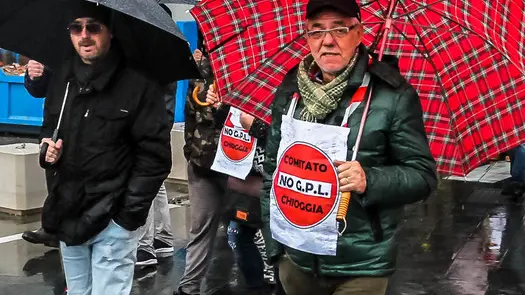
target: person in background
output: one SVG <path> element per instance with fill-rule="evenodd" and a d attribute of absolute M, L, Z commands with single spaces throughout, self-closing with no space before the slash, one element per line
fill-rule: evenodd
<path fill-rule="evenodd" d="M 173 236 L 168 201 L 168 196 L 165 184 L 163 182 L 150 208 L 146 222 L 143 228 L 141 228 L 141 235 L 138 246 L 136 266 L 142 267 L 147 266 L 156 265 L 158 261 L 157 257 L 168 257 L 172 256 L 174 251 L 173 244 Z M 177 81 L 164 86 L 164 99 L 170 123 L 174 123 L 175 98 L 175 94 L 177 86 Z M 159 4 L 169 16 L 172 17 L 171 10 L 165 4 Z"/>
<path fill-rule="evenodd" d="M 516 200 L 522 197 L 525 192 L 525 143 L 517 147 L 510 152 L 511 167 L 510 169 L 511 177 L 509 181 L 505 186 L 502 191 L 502 195 L 509 196 Z"/>
<path fill-rule="evenodd" d="M 200 85 L 199 99 L 204 102 L 206 94 L 206 89 L 202 83 L 191 80 L 185 106 L 184 155 L 188 163 L 188 175 L 189 199 L 191 204 L 189 208 L 191 217 L 189 239 L 187 246 L 185 272 L 174 295 L 184 295 L 189 294 L 193 295 L 205 293 L 201 288 L 201 284 L 204 280 L 208 271 L 213 255 L 213 248 L 221 219 L 225 216 L 224 208 L 228 203 L 226 191 L 226 185 L 227 177 L 223 174 L 210 170 L 217 150 L 219 136 L 225 121 L 217 121 L 215 117 L 217 109 L 212 106 L 199 106 L 192 100 L 192 93 L 196 85 Z M 202 77 L 209 81 L 213 80 L 213 75 L 209 61 L 203 47 L 194 51 L 194 58 L 199 66 Z M 229 271 L 222 274 L 215 274 L 220 277 L 215 295 L 232 293 L 229 289 Z"/>
<path fill-rule="evenodd" d="M 232 176 L 228 176 L 227 194 L 230 200 L 228 217 L 232 218 L 228 226 L 228 241 L 234 254 L 235 260 L 244 278 L 250 294 L 255 295 L 259 294 L 264 295 L 269 293 L 270 287 L 265 280 L 265 263 L 256 243 L 256 235 L 262 224 L 259 198 L 263 180 L 262 176 L 264 157 L 264 149 L 268 126 L 264 121 L 254 118 L 250 114 L 240 111 L 240 122 L 243 128 L 248 131 L 248 134 L 257 140 L 255 152 L 250 171 L 245 180 L 240 179 Z M 206 97 L 206 102 L 217 107 L 216 116 L 217 121 L 226 121 L 231 107 L 220 103 L 214 85 L 210 85 Z M 245 213 L 245 219 L 238 217 L 238 209 Z M 279 289 L 279 283 L 277 278 L 277 289 Z M 281 291 L 275 294 L 283 294 Z"/>

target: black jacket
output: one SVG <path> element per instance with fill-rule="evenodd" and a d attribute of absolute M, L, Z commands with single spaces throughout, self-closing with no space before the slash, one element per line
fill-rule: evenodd
<path fill-rule="evenodd" d="M 40 78 L 33 80 L 30 79 L 28 74 L 27 71 L 24 77 L 24 85 L 29 94 L 36 98 L 41 98 L 45 97 L 46 94 L 48 89 L 48 85 L 50 81 L 52 75 L 50 70 L 46 67 L 45 67 L 42 75 Z"/>
<path fill-rule="evenodd" d="M 144 224 L 152 201 L 170 171 L 171 165 L 170 132 L 172 125 L 167 116 L 163 94 L 159 86 L 131 67 L 117 54 L 114 62 L 95 79 L 86 85 L 80 86 L 72 70 L 73 61 L 66 61 L 64 67 L 51 78 L 44 109 L 44 120 L 41 133 L 42 138 L 51 136 L 57 123 L 66 87 L 69 81 L 69 93 L 59 134 L 64 143 L 62 154 L 59 160 L 51 169 L 53 173 L 49 195 L 45 202 L 42 217 L 42 226 L 48 231 L 54 233 L 68 245 L 77 245 L 85 242 L 103 230 L 113 218 L 117 224 L 132 232 Z"/>

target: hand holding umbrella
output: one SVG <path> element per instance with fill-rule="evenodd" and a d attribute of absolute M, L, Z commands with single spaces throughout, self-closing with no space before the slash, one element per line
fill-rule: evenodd
<path fill-rule="evenodd" d="M 63 143 L 62 139 L 59 139 L 59 140 L 55 142 L 50 138 L 45 138 L 42 140 L 41 147 L 42 147 L 47 144 L 47 149 L 43 149 L 41 150 L 46 150 L 45 155 L 45 162 L 51 164 L 55 164 L 59 159 L 61 155 L 63 144 Z"/>
<path fill-rule="evenodd" d="M 204 106 L 208 106 L 212 105 L 217 108 L 221 106 L 221 102 L 219 98 L 217 92 L 216 85 L 215 83 L 211 85 L 210 85 L 207 92 L 206 99 L 206 103 L 200 103 L 200 105 Z M 197 100 L 199 99 L 196 100 L 199 102 L 201 102 Z"/>
<path fill-rule="evenodd" d="M 196 87 L 195 85 L 192 95 L 192 97 L 195 103 L 200 106 L 204 107 L 209 106 L 215 104 L 213 103 L 207 102 L 203 102 L 199 99 L 198 95 L 200 91 L 200 87 L 198 84 Z M 198 63 L 200 68 L 203 68 L 203 62 L 204 60 L 202 51 L 198 49 L 196 49 L 193 54 L 193 57 L 197 63 Z M 216 83 L 214 79 L 212 83 L 216 93 Z M 204 79 L 206 82 L 206 80 L 210 80 L 208 76 L 208 79 Z M 205 65 L 205 67 L 209 67 L 207 66 Z M 210 61 L 205 61 L 208 62 Z"/>

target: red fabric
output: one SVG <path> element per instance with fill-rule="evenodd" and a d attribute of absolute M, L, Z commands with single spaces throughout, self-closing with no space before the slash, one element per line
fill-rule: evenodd
<path fill-rule="evenodd" d="M 525 1 L 458 0 L 428 1 L 405 0 L 398 2 L 393 15 L 392 30 L 387 38 L 385 54 L 399 56 L 401 72 L 416 89 L 423 105 L 425 125 L 432 152 L 438 164 L 438 170 L 445 174 L 464 175 L 498 154 L 525 142 Z M 268 122 L 271 118 L 270 105 L 276 90 L 287 72 L 299 63 L 308 52 L 304 36 L 305 26 L 304 15 L 306 0 L 204 0 L 191 10 L 202 30 L 221 97 L 225 103 L 231 104 Z M 381 29 L 390 0 L 362 0 L 362 20 L 365 26 L 365 45 L 370 46 Z"/>

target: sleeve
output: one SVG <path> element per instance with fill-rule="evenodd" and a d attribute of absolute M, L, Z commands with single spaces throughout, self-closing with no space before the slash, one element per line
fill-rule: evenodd
<path fill-rule="evenodd" d="M 44 68 L 44 70 L 43 74 L 39 79 L 33 80 L 30 79 L 26 70 L 26 73 L 24 77 L 24 85 L 26 89 L 30 95 L 36 98 L 41 98 L 45 97 L 47 92 L 51 77 L 51 72 L 47 69 L 49 68 Z"/>
<path fill-rule="evenodd" d="M 410 87 L 400 95 L 392 121 L 392 127 L 388 137 L 389 155 L 389 165 L 376 167 L 364 167 L 367 183 L 367 189 L 361 197 L 364 207 L 377 205 L 383 207 L 397 207 L 426 199 L 437 186 L 436 164 L 431 154 L 424 127 L 422 106 L 419 98 L 414 88 Z"/>
<path fill-rule="evenodd" d="M 128 230 L 132 231 L 145 224 L 149 209 L 162 184 L 170 172 L 172 164 L 171 155 L 170 137 L 171 125 L 168 119 L 163 93 L 156 85 L 150 83 L 139 103 L 131 123 L 130 131 L 135 159 L 130 174 L 127 185 L 127 191 L 115 219 L 117 223 Z"/>
<path fill-rule="evenodd" d="M 164 98 L 166 106 L 166 110 L 167 110 L 170 122 L 174 123 L 175 109 L 175 94 L 177 87 L 177 82 L 175 82 L 167 85 L 165 88 Z"/>
<path fill-rule="evenodd" d="M 263 121 L 257 118 L 255 118 L 251 126 L 248 134 L 260 140 L 264 140 L 266 138 L 269 126 L 268 124 L 267 124 Z"/>
<path fill-rule="evenodd" d="M 41 126 L 39 138 L 40 142 L 44 138 L 52 138 L 53 132 L 56 127 L 58 120 L 60 110 L 55 106 L 53 100 L 55 96 L 53 92 L 52 86 L 47 94 L 47 97 L 44 101 L 43 118 L 42 126 Z M 51 81 L 52 77 L 48 75 L 49 82 L 45 83 L 48 84 L 54 83 L 57 81 Z M 27 74 L 25 79 L 28 79 Z"/>
<path fill-rule="evenodd" d="M 280 255 L 284 253 L 284 249 L 282 245 L 273 239 L 270 228 L 270 193 L 272 186 L 273 175 L 276 168 L 277 154 L 281 138 L 281 130 L 280 132 L 281 119 L 283 104 L 278 102 L 280 97 L 284 96 L 285 94 L 278 90 L 272 105 L 272 120 L 266 140 L 265 157 L 263 168 L 263 185 L 262 194 L 260 199 L 261 207 L 261 216 L 263 224 L 262 231 L 264 237 L 268 260 L 270 264 L 276 263 L 279 259 Z"/>
<path fill-rule="evenodd" d="M 228 117 L 228 115 L 230 111 L 230 106 L 224 104 L 222 105 L 214 111 L 213 115 L 215 124 L 216 126 L 220 126 L 224 125 L 225 122 Z"/>
<path fill-rule="evenodd" d="M 192 150 L 191 143 L 194 139 L 194 136 L 197 125 L 196 116 L 196 112 L 194 104 L 192 100 L 192 94 L 194 86 L 191 82 L 186 96 L 186 101 L 184 110 L 185 118 L 184 134 L 185 144 L 183 148 L 184 155 L 186 160 L 189 161 L 190 156 Z"/>

